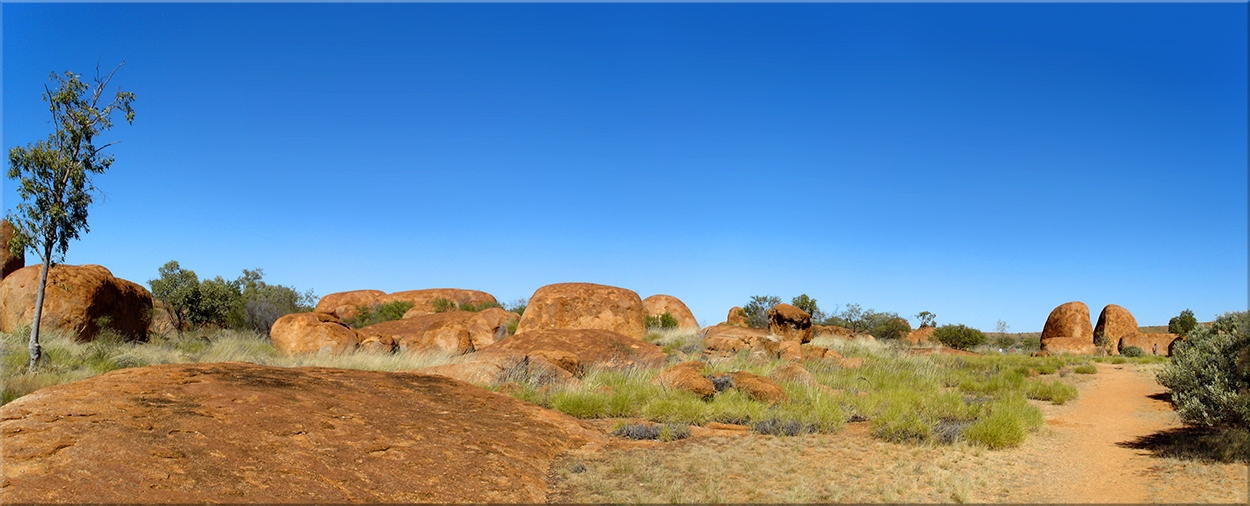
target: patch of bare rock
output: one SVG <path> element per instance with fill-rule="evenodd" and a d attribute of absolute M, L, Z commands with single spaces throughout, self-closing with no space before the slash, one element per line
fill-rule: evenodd
<path fill-rule="evenodd" d="M 320 368 L 283 368 L 241 363 L 163 365 L 119 370 L 81 381 L 45 388 L 0 407 L 0 431 L 5 439 L 0 504 L 93 501 L 107 503 L 388 502 L 427 503 L 442 502 L 544 502 L 549 463 L 562 452 L 604 442 L 603 433 L 574 418 L 459 381 L 434 375 Z"/>

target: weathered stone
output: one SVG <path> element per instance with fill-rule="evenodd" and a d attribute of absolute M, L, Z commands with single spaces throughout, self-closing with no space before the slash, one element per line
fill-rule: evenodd
<path fill-rule="evenodd" d="M 777 348 L 778 359 L 795 362 L 803 360 L 803 351 L 801 346 L 798 341 L 786 340 L 778 343 Z"/>
<path fill-rule="evenodd" d="M 930 338 L 936 327 L 923 326 L 910 332 L 904 339 L 907 342 L 913 345 L 918 345 L 932 342 Z"/>
<path fill-rule="evenodd" d="M 1153 355 L 1170 356 L 1172 352 L 1174 343 L 1180 339 L 1176 334 L 1166 333 L 1138 333 L 1121 337 L 1116 346 L 1117 350 L 1122 353 L 1122 351 L 1125 347 L 1134 346 L 1141 348 L 1146 355 Z"/>
<path fill-rule="evenodd" d="M 659 373 L 653 378 L 652 383 L 691 392 L 706 398 L 714 395 L 715 391 L 712 381 L 701 374 L 705 364 L 698 361 L 688 361 L 668 367 Z"/>
<path fill-rule="evenodd" d="M 1119 354 L 1119 345 L 1121 339 L 1127 337 L 1131 338 L 1138 333 L 1138 323 L 1129 311 L 1122 307 L 1112 304 L 1104 307 L 1099 316 L 1093 332 L 1095 336 L 1103 335 L 1106 339 L 1108 349 L 1113 354 Z"/>
<path fill-rule="evenodd" d="M 854 338 L 855 336 L 854 332 L 843 327 L 831 325 L 812 325 L 813 337 L 828 337 L 837 339 L 850 340 Z"/>
<path fill-rule="evenodd" d="M 784 340 L 793 340 L 802 343 L 810 342 L 812 338 L 812 324 L 810 315 L 801 309 L 789 304 L 782 303 L 774 306 L 767 311 L 770 333 L 780 337 Z"/>
<path fill-rule="evenodd" d="M 517 327 L 517 334 L 529 331 L 555 329 L 579 329 L 611 331 L 636 340 L 641 339 L 645 333 L 645 314 L 641 298 L 634 292 L 623 288 L 587 283 L 561 283 L 540 287 L 530 299 Z"/>
<path fill-rule="evenodd" d="M 775 381 L 780 382 L 787 382 L 810 386 L 818 384 L 815 378 L 806 368 L 797 363 L 789 362 L 779 366 L 768 376 Z"/>
<path fill-rule="evenodd" d="M 353 329 L 331 314 L 313 312 L 315 313 L 295 313 L 286 315 L 275 321 L 270 330 L 270 334 L 275 350 L 287 355 L 318 353 L 339 354 L 355 351 L 362 337 Z"/>
<path fill-rule="evenodd" d="M 760 329 L 722 324 L 720 325 L 712 326 L 702 330 L 704 344 L 707 350 L 735 353 L 741 350 L 754 348 L 770 334 L 766 329 Z"/>
<path fill-rule="evenodd" d="M 342 320 L 354 318 L 359 315 L 358 305 L 367 307 L 376 306 L 381 297 L 385 296 L 385 292 L 378 290 L 356 290 L 350 291 L 333 293 L 322 297 L 313 311 L 333 315 Z"/>
<path fill-rule="evenodd" d="M 1050 313 L 1043 330 L 1041 338 L 1041 350 L 1048 350 L 1053 353 L 1092 354 L 1097 352 L 1093 340 L 1093 330 L 1087 305 L 1081 302 L 1075 301 L 1058 306 Z"/>
<path fill-rule="evenodd" d="M 109 328 L 128 339 L 145 340 L 151 321 L 153 302 L 150 292 L 138 284 L 114 277 L 108 269 L 98 265 L 55 265 L 50 270 L 45 288 L 41 325 L 45 329 L 59 329 L 69 332 L 81 341 L 91 341 L 102 331 L 101 324 L 107 322 Z M 11 332 L 23 326 L 32 325 L 42 265 L 32 265 L 17 270 L 0 281 L 0 331 Z"/>
<path fill-rule="evenodd" d="M 16 255 L 12 254 L 9 245 L 15 233 L 15 229 L 7 219 L 0 219 L 0 280 L 25 266 L 25 261 L 24 250 L 20 251 Z"/>
<path fill-rule="evenodd" d="M 737 371 L 732 374 L 734 388 L 741 390 L 751 398 L 773 405 L 790 401 L 788 396 L 782 387 L 768 378 L 743 371 Z"/>
<path fill-rule="evenodd" d="M 399 350 L 406 352 L 415 352 L 431 350 L 438 350 L 455 354 L 461 354 L 475 351 L 474 339 L 469 327 L 478 313 L 463 311 L 450 311 L 442 313 L 424 314 L 414 317 L 382 322 L 359 329 L 362 339 L 369 339 L 374 337 L 389 336 Z M 479 338 L 493 343 L 494 336 L 489 334 Z"/>
<path fill-rule="evenodd" d="M 0 407 L 0 462 L 0 504 L 97 502 L 102 503 L 338 503 L 361 502 L 418 503 L 538 503 L 547 501 L 547 474 L 552 460 L 570 450 L 607 441 L 600 431 L 572 417 L 459 381 L 433 375 L 309 367 L 291 368 L 239 363 L 206 363 L 127 368 L 71 383 L 44 388 Z"/>
<path fill-rule="evenodd" d="M 675 297 L 667 295 L 654 295 L 642 300 L 643 306 L 647 316 L 659 318 L 665 313 L 669 313 L 677 322 L 677 327 L 683 329 L 698 329 L 699 325 L 693 314 L 683 302 Z"/>
<path fill-rule="evenodd" d="M 725 323 L 731 325 L 746 326 L 745 310 L 743 308 L 735 306 L 729 310 Z"/>
<path fill-rule="evenodd" d="M 577 357 L 581 364 L 586 367 L 597 364 L 601 367 L 614 367 L 632 365 L 658 366 L 664 363 L 667 357 L 659 346 L 628 337 L 611 331 L 596 329 L 546 329 L 520 332 L 485 349 L 486 352 L 527 356 L 538 351 L 548 351 L 567 352 Z"/>
<path fill-rule="evenodd" d="M 434 314 L 436 309 L 433 301 L 440 299 L 444 299 L 458 306 L 468 304 L 479 306 L 486 304 L 499 304 L 494 296 L 485 292 L 473 290 L 446 288 L 438 288 L 434 289 L 428 289 L 397 292 L 385 295 L 378 299 L 378 304 L 385 304 L 400 301 L 409 302 L 415 305 L 404 314 L 402 318 L 409 318 L 425 314 Z"/>

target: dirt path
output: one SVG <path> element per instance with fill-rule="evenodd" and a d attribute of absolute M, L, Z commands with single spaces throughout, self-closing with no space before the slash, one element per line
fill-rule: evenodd
<path fill-rule="evenodd" d="M 1045 407 L 1047 431 L 1021 449 L 1019 456 L 1033 464 L 1038 473 L 1019 494 L 1032 501 L 1052 503 L 1105 503 L 1194 502 L 1217 491 L 1202 489 L 1212 479 L 1228 488 L 1220 491 L 1240 502 L 1245 500 L 1245 467 L 1234 464 L 1195 464 L 1160 458 L 1133 443 L 1156 434 L 1181 428 L 1183 424 L 1163 395 L 1167 391 L 1148 374 L 1138 370 L 1135 366 L 1100 363 L 1097 374 L 1080 386 L 1081 397 L 1065 406 Z M 1191 475 L 1195 468 L 1208 475 L 1203 480 Z"/>

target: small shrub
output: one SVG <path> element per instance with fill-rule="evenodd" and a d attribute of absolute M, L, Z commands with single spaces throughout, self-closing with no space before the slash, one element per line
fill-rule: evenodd
<path fill-rule="evenodd" d="M 1058 405 L 1061 405 L 1078 396 L 1078 392 L 1075 387 L 1054 381 L 1028 381 L 1024 392 L 1027 398 L 1048 401 Z"/>
<path fill-rule="evenodd" d="M 657 424 L 635 423 L 626 423 L 617 427 L 610 435 L 636 440 L 657 440 L 668 442 L 688 438 L 690 434 L 689 426 L 678 424 Z"/>
<path fill-rule="evenodd" d="M 660 329 L 676 328 L 679 322 L 668 311 L 659 316 L 645 316 L 645 323 L 647 328 L 662 328 Z"/>
<path fill-rule="evenodd" d="M 1082 374 L 1093 374 L 1097 373 L 1097 368 L 1092 364 L 1084 364 L 1086 365 L 1077 366 L 1074 370 L 1075 373 Z"/>
<path fill-rule="evenodd" d="M 435 313 L 440 313 L 458 310 L 458 305 L 454 302 L 447 299 L 439 297 L 432 300 L 431 305 Z"/>
<path fill-rule="evenodd" d="M 797 420 L 788 420 L 784 421 L 776 419 L 767 419 L 752 424 L 752 430 L 758 434 L 780 436 L 795 436 L 817 432 L 815 425 L 808 423 L 804 423 Z"/>
<path fill-rule="evenodd" d="M 1128 362 L 1128 359 L 1122 356 L 1117 356 L 1109 359 L 1108 362 L 1112 364 L 1123 364 Z"/>
<path fill-rule="evenodd" d="M 1120 350 L 1121 355 L 1125 357 L 1140 357 L 1145 355 L 1144 350 L 1137 346 L 1128 346 Z"/>
<path fill-rule="evenodd" d="M 1178 413 L 1187 423 L 1206 426 L 1227 425 L 1242 428 L 1250 427 L 1250 381 L 1250 311 L 1221 314 L 1211 325 L 1199 325 L 1190 331 L 1188 339 L 1175 346 L 1171 360 L 1157 376 L 1158 382 L 1169 389 Z"/>
<path fill-rule="evenodd" d="M 941 343 L 952 348 L 964 350 L 980 345 L 986 342 L 986 337 L 982 331 L 960 324 L 956 325 L 947 324 L 937 328 L 933 332 L 931 337 Z"/>
<path fill-rule="evenodd" d="M 476 305 L 471 303 L 466 303 L 458 305 L 458 309 L 462 311 L 477 312 L 492 308 L 504 308 L 500 303 L 487 301 Z"/>

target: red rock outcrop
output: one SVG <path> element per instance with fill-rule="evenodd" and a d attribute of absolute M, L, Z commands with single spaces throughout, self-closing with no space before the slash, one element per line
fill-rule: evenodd
<path fill-rule="evenodd" d="M 735 306 L 729 310 L 725 323 L 726 324 L 744 326 L 746 325 L 745 313 L 743 308 Z"/>
<path fill-rule="evenodd" d="M 459 381 L 432 375 L 308 367 L 288 368 L 241 363 L 167 364 L 118 370 L 81 381 L 48 387 L 0 407 L 1 460 L 0 503 L 248 503 L 338 503 L 361 502 L 426 503 L 545 503 L 546 479 L 552 460 L 564 452 L 607 441 L 600 431 L 572 417 Z"/>
<path fill-rule="evenodd" d="M 281 317 L 271 326 L 270 335 L 275 349 L 280 353 L 288 355 L 321 353 L 340 354 L 355 351 L 362 338 L 356 331 L 332 315 L 314 312 L 315 313 L 293 313 Z"/>
<path fill-rule="evenodd" d="M 413 308 L 404 314 L 404 318 L 425 314 L 435 313 L 434 301 L 441 298 L 458 305 L 471 304 L 478 306 L 487 303 L 498 303 L 494 296 L 485 292 L 474 290 L 443 288 L 397 292 L 385 295 L 378 299 L 379 305 L 397 301 L 406 301 L 414 304 Z"/>
<path fill-rule="evenodd" d="M 532 330 L 520 332 L 485 349 L 484 352 L 526 356 L 538 351 L 545 350 L 567 352 L 576 356 L 582 364 L 588 367 L 596 364 L 602 367 L 633 365 L 657 366 L 664 363 L 667 358 L 659 346 L 627 337 L 611 331 L 595 329 L 549 329 L 545 330 Z"/>
<path fill-rule="evenodd" d="M 1118 354 L 1118 344 L 1122 338 L 1135 336 L 1138 332 L 1137 322 L 1131 313 L 1123 307 L 1112 304 L 1104 307 L 1100 314 L 1094 329 L 1094 335 L 1102 334 L 1107 339 L 1108 349 L 1113 354 Z"/>
<path fill-rule="evenodd" d="M 653 378 L 652 383 L 691 392 L 705 398 L 711 397 L 716 393 L 712 381 L 701 374 L 705 364 L 698 361 L 688 361 L 668 367 L 659 373 Z"/>
<path fill-rule="evenodd" d="M 784 340 L 791 340 L 806 343 L 812 340 L 812 324 L 810 315 L 801 309 L 789 304 L 782 303 L 774 306 L 767 311 L 770 333 L 780 337 Z"/>
<path fill-rule="evenodd" d="M 1127 335 L 1120 338 L 1116 347 L 1119 352 L 1122 352 L 1123 348 L 1130 346 L 1136 346 L 1142 349 L 1146 355 L 1153 355 L 1170 356 L 1173 344 L 1179 338 L 1176 334 L 1166 333 L 1142 333 L 1138 332 L 1131 335 Z"/>
<path fill-rule="evenodd" d="M 387 294 L 381 290 L 356 290 L 350 291 L 333 293 L 322 297 L 316 306 L 315 312 L 330 314 L 344 320 L 353 318 L 359 314 L 357 306 L 373 306 L 378 304 L 380 299 Z"/>
<path fill-rule="evenodd" d="M 17 255 L 12 255 L 9 244 L 16 230 L 6 218 L 0 221 L 0 280 L 2 280 L 10 274 L 24 267 L 25 263 L 24 251 L 19 252 Z"/>
<path fill-rule="evenodd" d="M 441 313 L 425 314 L 411 318 L 382 322 L 359 329 L 359 334 L 366 339 L 376 336 L 386 336 L 393 340 L 398 349 L 405 352 L 416 352 L 430 350 L 439 350 L 457 354 L 469 353 L 475 350 L 473 335 L 470 331 L 470 322 L 479 314 L 466 311 L 450 311 Z M 494 343 L 494 335 L 479 338 Z"/>
<path fill-rule="evenodd" d="M 99 333 L 103 317 L 109 320 L 109 327 L 127 339 L 145 339 L 150 324 L 153 302 L 149 290 L 135 283 L 114 277 L 108 269 L 98 265 L 54 265 L 50 271 L 46 283 L 40 327 L 47 329 L 59 329 L 72 333 L 81 341 L 92 341 Z M 0 282 L 0 331 L 9 332 L 32 323 L 38 286 L 42 265 L 33 265 L 18 269 Z"/>
<path fill-rule="evenodd" d="M 675 297 L 667 295 L 654 295 L 642 300 L 646 315 L 657 318 L 666 313 L 668 313 L 677 320 L 678 328 L 685 329 L 698 329 L 699 325 L 693 314 L 683 302 Z"/>
<path fill-rule="evenodd" d="M 788 382 L 812 386 L 817 384 L 815 377 L 805 368 L 801 364 L 790 362 L 779 366 L 770 374 L 770 378 L 778 382 Z"/>
<path fill-rule="evenodd" d="M 741 350 L 754 348 L 767 338 L 769 332 L 765 329 L 742 327 L 726 324 L 721 324 L 701 330 L 706 350 L 730 353 L 735 353 Z"/>
<path fill-rule="evenodd" d="M 924 326 L 910 332 L 904 339 L 907 342 L 913 345 L 925 344 L 931 342 L 930 337 L 936 327 Z"/>
<path fill-rule="evenodd" d="M 1077 355 L 1097 353 L 1093 340 L 1093 330 L 1090 319 L 1088 308 L 1083 302 L 1073 301 L 1059 306 L 1052 311 L 1048 317 L 1041 336 L 1041 350 L 1050 352 L 1054 354 L 1067 353 Z"/>
<path fill-rule="evenodd" d="M 741 390 L 753 399 L 773 405 L 789 401 L 788 395 L 782 387 L 768 378 L 743 371 L 732 372 L 734 388 Z"/>
<path fill-rule="evenodd" d="M 594 329 L 612 331 L 632 339 L 641 339 L 645 333 L 645 313 L 641 298 L 634 292 L 623 288 L 587 283 L 561 283 L 540 287 L 530 299 L 517 327 L 517 334 L 529 331 L 553 329 Z"/>
<path fill-rule="evenodd" d="M 813 337 L 828 337 L 836 339 L 850 340 L 857 337 L 854 332 L 843 327 L 831 325 L 812 325 Z"/>

